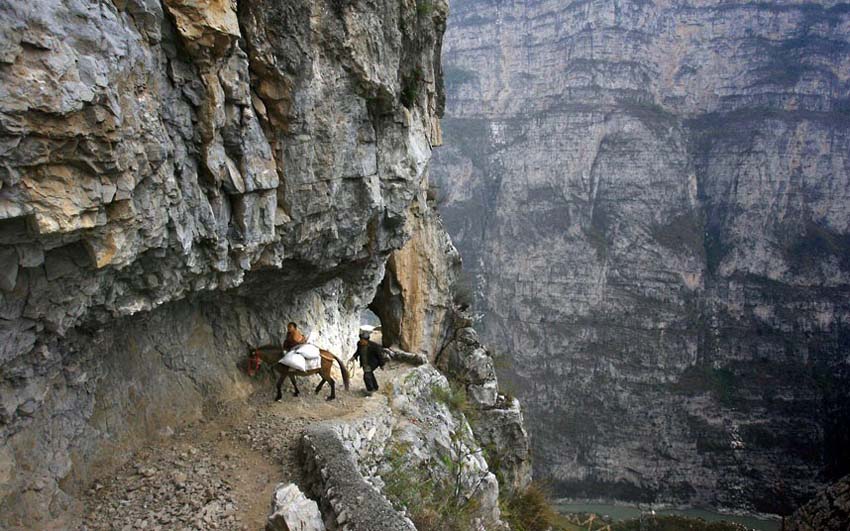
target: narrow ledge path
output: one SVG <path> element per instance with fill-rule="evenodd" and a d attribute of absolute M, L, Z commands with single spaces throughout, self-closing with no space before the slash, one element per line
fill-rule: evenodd
<path fill-rule="evenodd" d="M 212 529 L 249 531 L 264 530 L 275 486 L 282 482 L 293 482 L 303 490 L 303 460 L 301 439 L 305 429 L 315 422 L 332 419 L 344 421 L 362 418 L 377 410 L 382 401 L 365 394 L 360 370 L 352 373 L 350 390 L 346 392 L 339 381 L 336 401 L 326 401 L 327 386 L 317 395 L 312 392 L 319 378 L 298 379 L 301 396 L 293 397 L 290 382 L 285 383 L 283 401 L 273 402 L 273 385 L 262 388 L 247 399 L 235 401 L 220 407 L 216 413 L 140 450 L 110 477 L 95 482 L 86 494 L 82 530 L 201 530 Z M 411 365 L 393 362 L 377 372 L 379 382 L 384 383 L 411 369 Z"/>

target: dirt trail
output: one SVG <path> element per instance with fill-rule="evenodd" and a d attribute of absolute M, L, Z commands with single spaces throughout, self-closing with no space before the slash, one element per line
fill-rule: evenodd
<path fill-rule="evenodd" d="M 284 385 L 284 399 L 273 403 L 273 387 L 264 388 L 249 399 L 228 404 L 213 417 L 187 427 L 163 441 L 141 450 L 110 478 L 95 483 L 86 496 L 83 530 L 187 529 L 259 530 L 264 528 L 274 487 L 281 482 L 302 483 L 302 459 L 299 454 L 301 434 L 310 423 L 331 418 L 354 419 L 366 415 L 377 407 L 378 401 L 365 396 L 362 375 L 358 369 L 352 377 L 351 390 L 346 392 L 339 382 L 336 401 L 326 402 L 327 386 L 316 396 L 312 390 L 319 381 L 317 377 L 297 380 L 302 395 L 293 398 L 289 382 Z M 392 363 L 376 373 L 382 385 L 410 366 Z"/>

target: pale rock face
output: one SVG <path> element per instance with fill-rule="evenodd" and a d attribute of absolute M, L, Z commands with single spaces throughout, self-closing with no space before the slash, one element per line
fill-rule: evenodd
<path fill-rule="evenodd" d="M 538 475 L 551 481 L 559 494 L 785 511 L 829 479 L 847 473 L 850 365 L 844 346 L 850 336 L 850 124 L 846 116 L 850 99 L 850 11 L 839 2 L 620 2 L 614 1 L 501 3 L 482 0 L 454 1 L 444 52 L 447 98 L 444 143 L 432 162 L 432 174 L 447 195 L 440 212 L 476 283 L 483 342 L 512 359 L 512 368 L 499 375 L 524 402 Z"/>
<path fill-rule="evenodd" d="M 454 326 L 454 283 L 460 274 L 461 260 L 438 215 L 425 202 L 415 203 L 408 220 L 413 236 L 402 248 L 392 253 L 386 265 L 386 274 L 376 293 L 374 301 L 370 307 L 381 319 L 384 345 L 400 347 L 404 351 L 425 356 L 433 361 L 448 339 L 447 335 Z"/>
<path fill-rule="evenodd" d="M 440 391 L 449 392 L 449 383 L 445 376 L 430 365 L 424 365 L 411 370 L 400 382 L 394 382 L 390 398 L 390 404 L 396 419 L 393 431 L 392 444 L 404 447 L 403 458 L 406 465 L 426 471 L 431 481 L 448 484 L 463 498 L 476 500 L 481 521 L 485 529 L 498 529 L 502 527 L 498 500 L 500 484 L 490 470 L 481 448 L 464 414 L 453 409 L 434 395 Z"/>
<path fill-rule="evenodd" d="M 317 503 L 307 498 L 296 485 L 291 483 L 278 485 L 273 496 L 272 506 L 266 529 L 268 531 L 326 531 Z"/>
<path fill-rule="evenodd" d="M 488 350 L 480 343 L 477 332 L 469 326 L 458 328 L 441 351 L 436 363 L 443 372 L 465 387 L 467 398 L 477 410 L 470 421 L 476 439 L 486 451 L 490 459 L 491 466 L 497 466 L 503 480 L 500 487 L 510 492 L 523 490 L 531 482 L 531 460 L 528 434 L 525 428 L 519 401 L 499 393 L 499 387 L 494 362 Z"/>
<path fill-rule="evenodd" d="M 355 340 L 359 314 L 371 301 L 388 255 L 410 238 L 409 212 L 414 201 L 423 201 L 431 146 L 439 142 L 438 116 L 442 109 L 439 49 L 448 6 L 436 0 L 427 14 L 417 10 L 415 2 L 381 1 L 372 3 L 166 0 L 91 1 L 87 0 L 40 0 L 0 3 L 0 398 L 0 526 L 73 528 L 78 494 L 96 474 L 106 473 L 163 425 L 177 426 L 200 416 L 204 402 L 242 396 L 254 388 L 238 369 L 250 346 L 280 340 L 288 319 L 318 331 L 321 345 L 346 356 Z"/>

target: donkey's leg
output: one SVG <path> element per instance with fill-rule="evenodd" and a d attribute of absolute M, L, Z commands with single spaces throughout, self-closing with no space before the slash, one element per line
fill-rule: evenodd
<path fill-rule="evenodd" d="M 328 381 L 330 385 L 331 389 L 331 391 L 330 395 L 326 400 L 330 401 L 331 400 L 335 399 L 335 380 L 329 377 Z"/>
<path fill-rule="evenodd" d="M 276 396 L 275 401 L 280 401 L 282 398 L 282 386 L 285 376 L 285 372 L 280 372 L 276 385 L 277 392 Z"/>
<path fill-rule="evenodd" d="M 300 393 L 296 383 L 295 375 L 294 374 L 290 374 L 290 380 L 292 383 L 294 390 L 293 396 L 299 396 Z"/>
<path fill-rule="evenodd" d="M 326 380 L 325 380 L 323 376 L 320 382 L 315 389 L 315 394 L 318 394 L 325 383 Z"/>

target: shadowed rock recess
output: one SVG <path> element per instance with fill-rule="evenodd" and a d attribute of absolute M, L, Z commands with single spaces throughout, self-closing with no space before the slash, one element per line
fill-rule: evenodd
<path fill-rule="evenodd" d="M 439 57 L 448 8 L 444 1 L 380 0 L 376 2 L 229 0 L 37 0 L 0 2 L 0 507 L 0 527 L 71 528 L 79 520 L 80 496 L 94 478 L 110 473 L 148 440 L 203 416 L 208 405 L 248 395 L 255 387 L 240 369 L 249 345 L 280 341 L 289 319 L 319 332 L 319 345 L 348 358 L 361 313 L 372 301 L 390 255 L 413 237 L 418 255 L 402 254 L 394 264 L 421 264 L 407 274 L 396 267 L 393 287 L 404 290 L 404 300 L 385 288 L 388 303 L 402 306 L 380 309 L 391 329 L 406 329 L 393 320 L 421 321 L 405 338 L 414 350 L 431 358 L 452 335 L 450 280 L 431 278 L 432 265 L 448 276 L 460 263 L 425 196 L 431 147 L 440 143 L 443 97 Z M 524 437 L 519 410 L 514 407 L 510 429 Z"/>
<path fill-rule="evenodd" d="M 575 1 L 504 2 L 488 0 L 455 0 L 443 48 L 447 106 L 443 124 L 446 146 L 432 161 L 432 177 L 442 185 L 441 212 L 470 274 L 466 281 L 475 292 L 482 339 L 513 360 L 510 383 L 525 405 L 537 473 L 551 480 L 558 494 L 662 502 L 686 502 L 783 513 L 850 470 L 850 258 L 850 5 L 834 1 Z"/>

